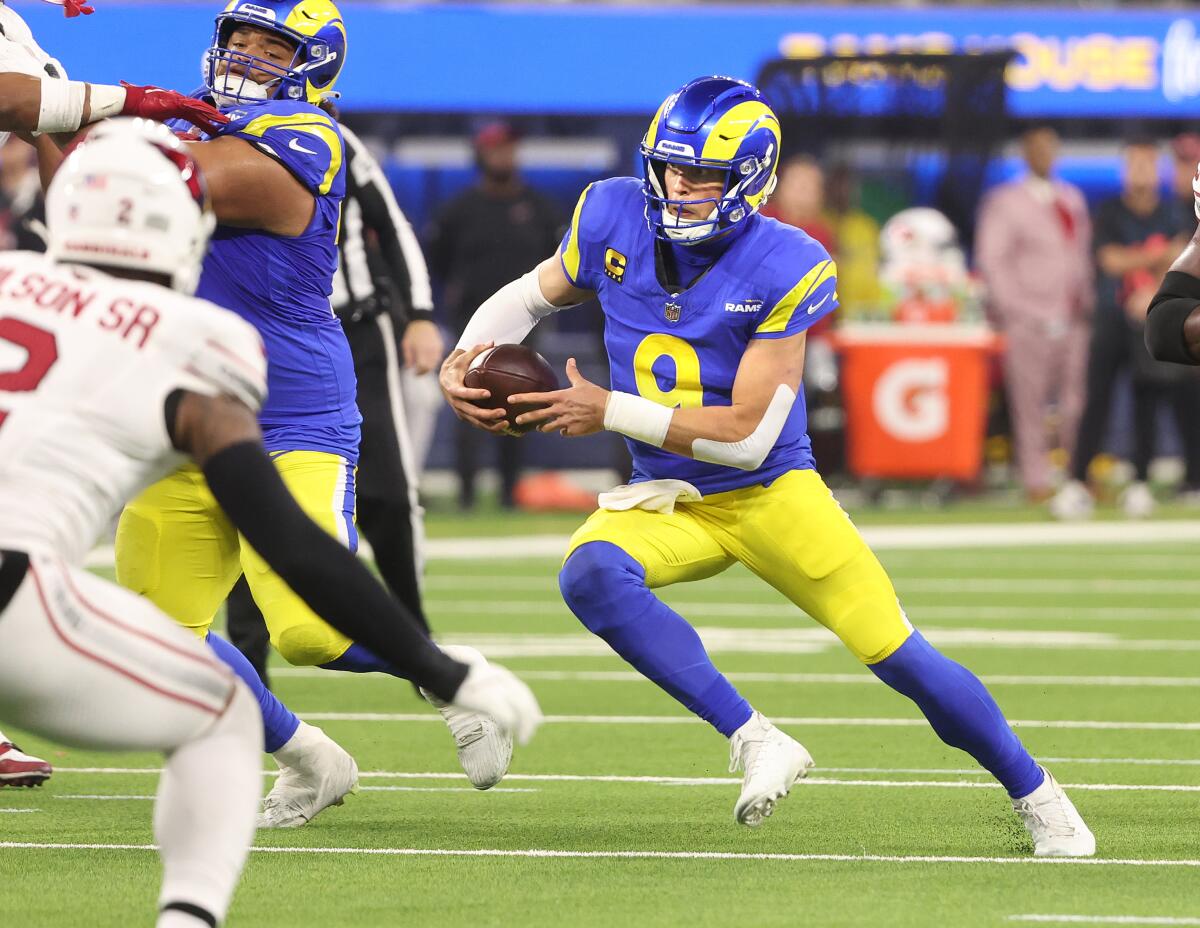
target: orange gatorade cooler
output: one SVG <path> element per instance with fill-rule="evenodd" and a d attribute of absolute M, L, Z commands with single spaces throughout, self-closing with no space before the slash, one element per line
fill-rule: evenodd
<path fill-rule="evenodd" d="M 835 344 L 842 356 L 842 392 L 845 407 L 848 463 L 855 476 L 886 479 L 892 478 L 973 480 L 981 470 L 986 423 L 989 355 L 999 349 L 1001 339 L 985 326 L 977 324 L 851 324 L 835 330 Z"/>

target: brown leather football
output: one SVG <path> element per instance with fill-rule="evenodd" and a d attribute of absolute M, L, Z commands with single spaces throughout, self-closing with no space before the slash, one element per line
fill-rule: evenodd
<path fill-rule="evenodd" d="M 559 381 L 552 367 L 540 354 L 528 347 L 516 343 L 497 346 L 484 352 L 475 360 L 465 376 L 464 383 L 468 388 L 489 390 L 491 396 L 487 399 L 473 401 L 477 405 L 488 409 L 507 408 L 510 434 L 522 435 L 534 429 L 534 424 L 515 425 L 514 421 L 517 416 L 541 407 L 535 404 L 516 404 L 510 408 L 506 398 L 516 393 L 547 392 L 559 389 Z"/>

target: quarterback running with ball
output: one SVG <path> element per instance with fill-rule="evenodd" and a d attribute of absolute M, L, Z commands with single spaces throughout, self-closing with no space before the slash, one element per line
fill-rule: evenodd
<path fill-rule="evenodd" d="M 487 392 L 465 388 L 463 379 L 472 360 L 493 343 L 518 342 L 547 314 L 597 296 L 604 312 L 612 391 L 587 382 L 570 360 L 566 391 L 509 396 L 508 401 L 547 404 L 515 419 L 572 437 L 607 429 L 625 435 L 635 464 L 633 482 L 601 497 L 601 508 L 574 534 L 559 578 L 562 595 L 577 617 L 635 668 L 730 740 L 731 768 L 745 770 L 734 819 L 757 827 L 814 763 L 807 750 L 757 712 L 714 666 L 694 628 L 652 592 L 670 584 L 706 579 L 739 561 L 831 631 L 884 682 L 916 703 L 944 742 L 969 753 L 1004 785 L 1040 856 L 1090 856 L 1096 851 L 1093 835 L 1054 779 L 1033 760 L 977 677 L 933 648 L 909 622 L 886 573 L 815 471 L 801 386 L 806 330 L 837 307 L 836 268 L 824 248 L 803 232 L 758 214 L 775 184 L 781 141 L 780 122 L 755 87 L 727 77 L 694 79 L 665 100 L 652 120 L 641 147 L 645 177 L 605 179 L 584 190 L 558 254 L 504 287 L 479 308 L 441 372 L 442 387 L 458 416 L 495 432 L 504 426 L 505 411 L 474 406 Z"/>

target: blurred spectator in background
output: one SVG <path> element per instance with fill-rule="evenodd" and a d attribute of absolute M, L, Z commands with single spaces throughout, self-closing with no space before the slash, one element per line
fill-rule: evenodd
<path fill-rule="evenodd" d="M 1194 216 L 1187 222 L 1174 197 L 1164 200 L 1160 193 L 1159 146 L 1152 140 L 1135 140 L 1125 145 L 1122 152 L 1122 194 L 1101 204 L 1096 213 L 1094 241 L 1097 270 L 1097 297 L 1087 371 L 1086 400 L 1068 481 L 1052 501 L 1051 510 L 1057 518 L 1078 519 L 1090 517 L 1094 502 L 1085 482 L 1090 461 L 1101 449 L 1109 419 L 1115 385 L 1123 371 L 1129 374 L 1133 387 L 1135 442 L 1134 458 L 1135 480 L 1122 492 L 1120 503 L 1127 517 L 1147 517 L 1156 504 L 1147 483 L 1149 465 L 1155 450 L 1159 400 L 1170 401 L 1180 426 L 1186 466 L 1186 490 L 1200 490 L 1200 385 L 1189 368 L 1153 361 L 1145 348 L 1143 337 L 1144 319 L 1150 302 L 1164 273 L 1189 239 L 1194 226 Z"/>
<path fill-rule="evenodd" d="M 1005 337 L 1004 371 L 1021 483 L 1029 500 L 1042 503 L 1051 496 L 1049 417 L 1051 406 L 1057 410 L 1057 442 L 1070 454 L 1074 447 L 1083 405 L 1090 317 L 1094 305 L 1091 225 L 1084 196 L 1076 187 L 1052 176 L 1060 145 L 1056 131 L 1047 125 L 1028 128 L 1021 137 L 1021 149 L 1028 172 L 1023 178 L 996 187 L 981 204 L 976 233 L 976 262 L 986 287 L 990 316 Z"/>
<path fill-rule="evenodd" d="M 779 169 L 777 186 L 762 213 L 803 230 L 825 247 L 834 258 L 838 260 L 836 235 L 834 226 L 825 212 L 825 174 L 820 164 L 809 155 L 796 155 L 785 161 Z M 839 296 L 840 292 L 840 271 L 839 267 Z"/>
<path fill-rule="evenodd" d="M 19 250 L 43 252 L 46 246 L 42 232 L 44 225 L 44 206 L 36 150 L 13 135 L 0 149 L 0 250 Z"/>
<path fill-rule="evenodd" d="M 879 304 L 880 227 L 877 221 L 859 207 L 860 186 L 852 168 L 844 162 L 831 168 L 827 177 L 825 198 L 835 240 L 838 271 L 838 297 L 844 319 L 865 315 Z"/>
<path fill-rule="evenodd" d="M 558 248 L 561 224 L 555 204 L 525 184 L 518 172 L 516 156 L 517 136 L 511 126 L 497 121 L 482 128 L 473 139 L 480 181 L 447 204 L 436 217 L 429 240 L 429 267 L 443 285 L 443 301 L 447 322 L 456 336 L 481 303 L 516 275 L 526 273 Z M 484 442 L 495 445 L 500 460 L 501 504 L 508 509 L 513 505 L 513 490 L 519 476 L 522 442 L 495 437 L 457 421 L 457 467 L 460 484 L 459 504 L 465 509 L 475 506 L 479 448 Z"/>

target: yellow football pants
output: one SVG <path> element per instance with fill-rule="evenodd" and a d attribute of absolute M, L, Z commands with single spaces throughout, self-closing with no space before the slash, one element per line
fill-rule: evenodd
<path fill-rule="evenodd" d="M 760 485 L 706 496 L 697 503 L 679 503 L 671 515 L 640 510 L 595 512 L 572 537 L 567 555 L 588 542 L 608 542 L 620 548 L 645 569 L 647 587 L 655 588 L 712 577 L 739 561 L 833 633 L 865 664 L 877 663 L 892 654 L 913 631 L 883 568 L 815 470 L 793 470 L 767 486 Z"/>
<path fill-rule="evenodd" d="M 289 663 L 306 666 L 322 664 L 339 658 L 353 643 L 318 617 L 240 536 L 213 497 L 201 472 L 190 464 L 146 489 L 122 513 L 116 537 L 116 567 L 118 583 L 146 597 L 183 625 L 203 638 L 238 576 L 244 572 L 254 598 L 264 616 L 272 644 Z M 358 546 L 354 520 L 354 467 L 340 456 L 316 451 L 289 451 L 271 455 L 286 486 L 309 518 L 353 550 Z"/>

